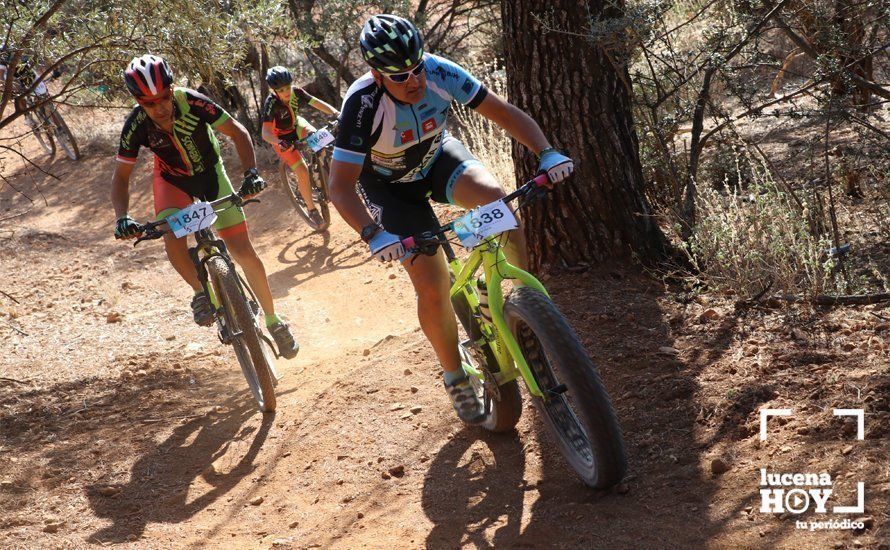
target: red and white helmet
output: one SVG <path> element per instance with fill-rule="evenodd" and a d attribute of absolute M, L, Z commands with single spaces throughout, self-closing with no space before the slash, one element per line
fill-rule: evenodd
<path fill-rule="evenodd" d="M 173 80 L 173 76 L 168 64 L 163 58 L 151 54 L 147 54 L 133 59 L 125 71 L 124 79 L 127 87 L 131 94 L 137 98 L 152 98 L 161 94 L 171 86 Z"/>

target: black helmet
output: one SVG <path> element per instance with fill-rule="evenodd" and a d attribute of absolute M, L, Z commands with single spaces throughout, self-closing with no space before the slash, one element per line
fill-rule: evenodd
<path fill-rule="evenodd" d="M 293 78 L 288 69 L 282 66 L 275 66 L 268 69 L 266 75 L 266 81 L 269 86 L 274 89 L 289 85 L 293 82 Z"/>
<path fill-rule="evenodd" d="M 382 14 L 371 17 L 364 25 L 359 40 L 364 60 L 373 68 L 386 73 L 395 73 L 404 72 L 419 62 L 423 56 L 423 40 L 415 25 L 406 19 L 398 16 L 387 14 Z"/>

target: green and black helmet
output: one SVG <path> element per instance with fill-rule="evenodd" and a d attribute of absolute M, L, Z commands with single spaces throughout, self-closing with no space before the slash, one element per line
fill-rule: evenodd
<path fill-rule="evenodd" d="M 365 23 L 360 36 L 360 45 L 364 60 L 373 68 L 386 73 L 396 73 L 403 72 L 420 62 L 423 56 L 423 40 L 418 30 L 413 23 L 404 18 L 388 14 L 374 15 Z"/>

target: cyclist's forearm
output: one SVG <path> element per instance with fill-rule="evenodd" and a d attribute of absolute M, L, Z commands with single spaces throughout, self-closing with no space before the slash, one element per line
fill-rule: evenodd
<path fill-rule="evenodd" d="M 239 123 L 238 126 L 240 131 L 231 136 L 236 148 L 237 153 L 242 165 L 242 170 L 245 171 L 256 167 L 255 153 L 253 145 L 248 133 Z"/>
<path fill-rule="evenodd" d="M 357 232 L 361 232 L 362 228 L 366 226 L 373 221 L 364 205 L 355 190 L 355 185 L 342 181 L 336 181 L 332 178 L 330 182 L 330 190 L 331 200 L 342 218 Z"/>
<path fill-rule="evenodd" d="M 334 107 L 323 101 L 315 97 L 310 103 L 312 107 L 321 112 L 332 115 L 336 114 L 338 111 Z"/>
<path fill-rule="evenodd" d="M 262 139 L 268 143 L 273 144 L 278 144 L 279 140 L 266 126 L 266 124 L 264 124 L 261 130 L 261 135 Z"/>
<path fill-rule="evenodd" d="M 115 213 L 115 217 L 118 218 L 127 214 L 129 206 L 129 191 L 128 193 L 129 182 L 116 175 L 112 178 L 111 195 L 111 200 Z"/>
<path fill-rule="evenodd" d="M 494 94 L 489 94 L 475 110 L 502 128 L 512 137 L 537 154 L 551 146 L 537 122 L 522 110 Z"/>

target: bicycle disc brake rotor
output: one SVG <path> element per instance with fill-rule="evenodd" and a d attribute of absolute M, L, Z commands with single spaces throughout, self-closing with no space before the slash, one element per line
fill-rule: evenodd
<path fill-rule="evenodd" d="M 493 373 L 490 372 L 488 368 L 484 366 L 480 366 L 479 369 L 483 374 L 483 378 L 482 385 L 486 394 L 492 399 L 496 401 L 500 401 L 500 392 L 498 383 Z"/>

